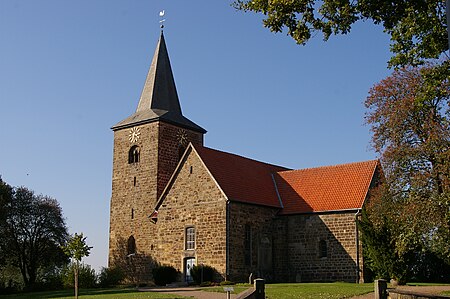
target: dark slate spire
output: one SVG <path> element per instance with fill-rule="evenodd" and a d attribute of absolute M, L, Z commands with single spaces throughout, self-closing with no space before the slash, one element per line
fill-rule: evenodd
<path fill-rule="evenodd" d="M 139 112 L 148 109 L 158 109 L 170 111 L 182 114 L 171 67 L 167 50 L 163 33 L 161 30 L 161 35 L 156 48 L 148 74 L 145 83 L 136 112 Z"/>
<path fill-rule="evenodd" d="M 162 30 L 161 33 L 142 92 L 140 98 L 138 106 L 134 114 L 112 127 L 113 130 L 129 127 L 136 125 L 160 120 L 177 125 L 203 133 L 207 131 L 202 128 L 183 116 L 177 93 L 169 58 Z"/>

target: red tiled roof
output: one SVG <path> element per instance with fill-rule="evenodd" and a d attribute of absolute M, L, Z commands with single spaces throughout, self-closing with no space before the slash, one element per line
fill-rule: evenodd
<path fill-rule="evenodd" d="M 331 166 L 279 172 L 275 177 L 277 185 L 284 207 L 280 214 L 288 214 L 329 211 L 356 209 L 361 208 L 364 202 L 378 162 L 374 160 L 370 161 Z"/>
<path fill-rule="evenodd" d="M 228 198 L 230 200 L 255 204 L 276 207 L 281 207 L 276 191 L 272 176 L 276 172 L 289 170 L 286 168 L 261 162 L 233 154 L 198 146 L 194 146 L 204 163 Z"/>

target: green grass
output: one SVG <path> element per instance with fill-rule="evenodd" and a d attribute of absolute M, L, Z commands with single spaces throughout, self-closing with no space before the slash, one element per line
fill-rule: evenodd
<path fill-rule="evenodd" d="M 272 299 L 280 298 L 287 299 L 302 298 L 307 299 L 311 298 L 330 299 L 350 298 L 354 296 L 366 294 L 372 292 L 374 288 L 372 283 L 365 284 L 344 283 L 340 282 L 338 283 L 312 283 L 290 284 L 278 284 L 268 285 L 266 288 L 266 292 L 267 298 Z"/>
<path fill-rule="evenodd" d="M 181 299 L 186 297 L 179 296 L 172 294 L 166 294 L 150 292 L 139 292 L 135 289 L 124 289 L 118 288 L 116 289 L 91 289 L 87 290 L 83 289 L 79 291 L 79 298 L 82 299 L 126 299 Z M 65 299 L 74 298 L 74 290 L 65 290 L 61 291 L 43 292 L 24 293 L 2 296 L 0 296 L 1 298 L 10 299 Z"/>
<path fill-rule="evenodd" d="M 266 298 L 271 299 L 295 299 L 299 298 L 306 299 L 335 299 L 350 298 L 354 296 L 361 295 L 373 292 L 374 287 L 372 283 L 364 284 L 344 283 L 341 282 L 337 283 L 300 283 L 266 284 Z M 248 285 L 238 285 L 233 286 L 236 294 L 245 290 L 252 286 Z M 204 289 L 205 291 L 224 292 L 222 287 Z"/>

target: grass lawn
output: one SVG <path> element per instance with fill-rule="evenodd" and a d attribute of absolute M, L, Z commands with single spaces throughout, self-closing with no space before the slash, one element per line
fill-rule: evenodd
<path fill-rule="evenodd" d="M 372 292 L 374 288 L 373 283 L 364 284 L 344 283 L 338 282 L 340 283 L 300 283 L 266 284 L 266 297 L 269 299 L 295 299 L 299 298 L 308 299 L 338 299 L 347 298 Z M 236 294 L 250 287 L 249 285 L 237 285 L 233 286 Z M 223 292 L 223 287 L 217 287 L 215 288 L 204 289 L 210 291 Z"/>
<path fill-rule="evenodd" d="M 149 292 L 139 292 L 135 289 L 130 288 L 128 289 L 114 288 L 116 289 L 92 289 L 84 290 L 86 289 L 79 290 L 79 299 L 105 299 L 109 298 L 118 299 L 182 299 L 187 297 L 183 297 L 171 294 L 165 294 Z M 41 292 L 28 293 L 0 296 L 3 299 L 56 299 L 63 298 L 65 299 L 74 298 L 74 290 L 62 290 L 64 291 Z"/>

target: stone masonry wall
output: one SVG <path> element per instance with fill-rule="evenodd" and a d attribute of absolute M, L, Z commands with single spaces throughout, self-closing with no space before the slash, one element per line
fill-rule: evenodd
<path fill-rule="evenodd" d="M 229 209 L 229 217 L 230 221 L 229 228 L 229 280 L 237 282 L 247 282 L 251 272 L 254 278 L 260 277 L 268 279 L 272 279 L 272 251 L 270 250 L 271 242 L 271 228 L 272 220 L 279 209 L 248 204 L 231 201 Z M 251 256 L 250 265 L 246 265 L 245 260 L 245 224 L 251 225 Z"/>
<path fill-rule="evenodd" d="M 133 271 L 140 273 L 132 275 L 139 276 L 139 280 L 149 280 L 151 276 L 151 266 L 155 261 L 153 254 L 154 239 L 157 233 L 154 226 L 150 223 L 148 216 L 152 213 L 159 195 L 177 165 L 179 157 L 179 142 L 178 127 L 160 122 L 154 122 L 137 126 L 141 132 L 136 142 L 129 141 L 130 128 L 121 129 L 114 132 L 114 142 L 112 184 L 112 192 L 110 210 L 109 265 L 122 264 L 132 264 Z M 203 134 L 187 130 L 184 130 L 187 142 L 191 141 L 197 144 L 203 144 Z M 137 145 L 140 150 L 140 162 L 128 164 L 128 152 L 133 145 Z M 127 257 L 127 241 L 130 236 L 134 237 L 136 245 L 136 257 L 131 260 Z"/>
<path fill-rule="evenodd" d="M 191 142 L 195 145 L 203 145 L 203 134 L 169 124 L 160 122 L 158 141 L 160 145 L 158 152 L 158 180 L 157 195 L 160 196 L 166 185 L 173 173 L 179 161 L 180 156 L 188 146 L 189 142 Z"/>
<path fill-rule="evenodd" d="M 140 134 L 139 139 L 132 144 L 129 139 L 130 128 L 119 130 L 114 132 L 114 146 L 112 180 L 112 192 L 110 210 L 110 226 L 109 265 L 112 266 L 126 261 L 127 249 L 127 241 L 130 236 L 135 237 L 137 252 L 141 254 L 146 254 L 147 249 L 150 245 L 147 237 L 156 234 L 148 221 L 147 215 L 152 212 L 152 208 L 156 201 L 157 169 L 157 160 L 158 154 L 156 141 L 158 137 L 158 123 L 155 122 L 139 126 Z M 140 152 L 140 162 L 128 164 L 128 155 L 130 148 L 134 145 L 139 146 Z M 148 275 L 143 275 L 142 279 L 149 279 Z"/>
<path fill-rule="evenodd" d="M 287 217 L 278 217 L 274 219 L 272 225 L 273 247 L 273 268 L 274 272 L 273 279 L 274 282 L 283 282 L 294 281 L 291 276 L 291 273 L 289 273 L 289 250 L 288 241 L 289 237 L 288 224 Z"/>
<path fill-rule="evenodd" d="M 288 271 L 292 280 L 299 281 L 340 281 L 357 282 L 356 243 L 356 226 L 354 212 L 349 213 L 317 214 L 306 215 L 284 216 L 288 231 L 287 241 L 288 263 Z M 325 241 L 327 249 L 327 253 L 326 257 L 321 257 L 319 244 L 321 240 Z M 359 267 L 362 268 L 362 256 L 360 251 L 360 260 Z M 277 269 L 278 273 L 283 270 Z"/>
<path fill-rule="evenodd" d="M 155 256 L 159 263 L 170 265 L 183 273 L 182 277 L 184 281 L 185 268 L 184 263 L 186 258 L 194 258 L 197 265 L 201 264 L 208 265 L 216 269 L 219 275 L 218 279 L 223 279 L 225 275 L 226 265 L 226 199 L 195 152 L 191 151 L 185 161 L 159 210 L 156 226 L 158 232 L 155 242 Z M 195 250 L 185 250 L 186 227 L 195 227 Z"/>

